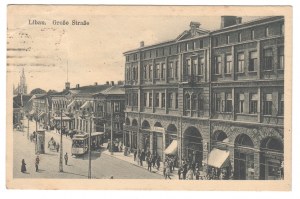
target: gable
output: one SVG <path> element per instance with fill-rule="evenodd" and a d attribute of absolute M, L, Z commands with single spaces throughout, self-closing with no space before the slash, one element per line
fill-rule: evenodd
<path fill-rule="evenodd" d="M 187 30 L 185 31 L 176 38 L 176 41 L 178 41 L 194 38 L 199 37 L 204 35 L 208 35 L 210 31 L 202 29 L 198 29 L 194 30 Z"/>

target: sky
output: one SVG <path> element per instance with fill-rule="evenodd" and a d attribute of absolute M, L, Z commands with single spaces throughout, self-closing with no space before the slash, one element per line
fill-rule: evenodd
<path fill-rule="evenodd" d="M 124 80 L 124 70 L 125 60 L 123 53 L 132 49 L 138 48 L 140 41 L 144 41 L 146 46 L 167 40 L 174 39 L 184 31 L 189 29 L 189 22 L 194 21 L 201 22 L 201 28 L 209 30 L 214 30 L 220 28 L 220 15 L 212 16 L 201 16 L 201 12 L 191 14 L 187 13 L 179 15 L 167 9 L 154 13 L 146 9 L 143 13 L 133 10 L 121 11 L 117 9 L 105 10 L 97 9 L 74 12 L 74 10 L 60 9 L 53 8 L 49 10 L 47 7 L 37 12 L 33 12 L 11 9 L 8 14 L 7 55 L 7 73 L 12 76 L 12 81 L 15 86 L 18 84 L 20 72 L 24 67 L 29 92 L 35 88 L 41 88 L 46 90 L 53 89 L 59 91 L 64 88 L 64 84 L 67 80 L 67 70 L 68 72 L 68 80 L 74 88 L 76 84 L 85 85 L 91 85 L 97 82 L 100 84 L 109 81 L 113 81 Z M 70 24 L 72 20 L 85 21 L 89 22 L 89 26 L 74 26 Z M 68 21 L 69 25 L 53 25 L 53 20 L 60 21 Z M 47 25 L 30 25 L 29 20 L 33 23 L 34 20 L 40 21 L 44 21 Z M 248 16 L 243 18 L 243 22 L 257 18 Z"/>

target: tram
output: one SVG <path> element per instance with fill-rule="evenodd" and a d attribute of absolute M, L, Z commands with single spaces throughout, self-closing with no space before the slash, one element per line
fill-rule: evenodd
<path fill-rule="evenodd" d="M 78 156 L 79 155 L 83 155 L 88 151 L 89 139 L 89 134 L 85 133 L 77 133 L 79 134 L 75 134 L 72 139 L 72 155 Z M 95 132 L 91 133 L 91 150 L 96 150 L 100 149 L 102 144 L 103 144 L 104 138 L 104 133 L 102 132 Z"/>

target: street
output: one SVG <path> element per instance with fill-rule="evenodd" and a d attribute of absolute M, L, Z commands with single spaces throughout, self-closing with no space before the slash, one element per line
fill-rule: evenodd
<path fill-rule="evenodd" d="M 14 130 L 13 135 L 13 166 L 14 164 L 13 173 L 14 178 L 88 178 L 88 156 L 86 153 L 84 156 L 80 157 L 71 156 L 71 140 L 69 137 L 63 136 L 63 154 L 68 153 L 69 158 L 68 165 L 65 165 L 65 161 L 63 160 L 63 172 L 59 172 L 59 153 L 58 153 L 47 148 L 49 139 L 50 140 L 52 136 L 56 142 L 60 142 L 60 135 L 55 131 L 46 131 L 45 140 L 45 154 L 39 154 L 40 161 L 38 173 L 35 170 L 35 144 L 28 139 L 27 138 L 27 128 L 24 128 L 24 132 Z M 92 151 L 92 178 L 99 179 L 107 179 L 113 177 L 115 179 L 163 179 L 163 176 L 151 172 L 122 160 L 112 157 L 97 151 Z M 26 174 L 21 172 L 21 162 L 23 158 L 25 161 L 27 170 Z M 29 133 L 32 133 L 35 129 L 35 122 L 30 122 L 29 128 Z M 27 120 L 22 122 L 27 126 Z"/>

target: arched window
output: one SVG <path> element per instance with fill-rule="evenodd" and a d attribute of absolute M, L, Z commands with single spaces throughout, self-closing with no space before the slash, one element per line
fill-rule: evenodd
<path fill-rule="evenodd" d="M 185 95 L 185 108 L 186 110 L 190 110 L 190 96 L 187 92 Z"/>
<path fill-rule="evenodd" d="M 194 110 L 198 109 L 197 108 L 197 103 L 198 101 L 197 96 L 198 95 L 194 94 L 192 96 L 192 105 L 191 109 Z"/>

